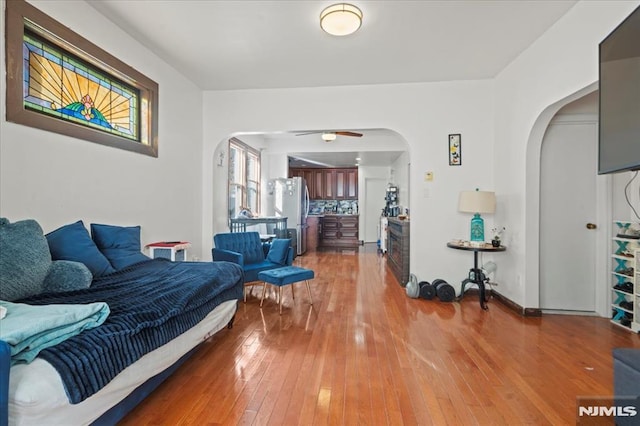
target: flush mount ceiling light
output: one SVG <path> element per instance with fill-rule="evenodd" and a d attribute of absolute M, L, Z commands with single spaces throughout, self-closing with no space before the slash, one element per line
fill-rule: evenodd
<path fill-rule="evenodd" d="M 329 6 L 320 13 L 320 25 L 323 30 L 329 34 L 337 36 L 343 36 L 351 34 L 358 30 L 362 23 L 362 12 L 358 7 L 345 3 L 340 3 Z"/>
<path fill-rule="evenodd" d="M 322 133 L 322 139 L 326 142 L 330 142 L 335 140 L 337 136 L 335 135 L 337 134 L 333 133 L 325 132 L 326 133 Z"/>

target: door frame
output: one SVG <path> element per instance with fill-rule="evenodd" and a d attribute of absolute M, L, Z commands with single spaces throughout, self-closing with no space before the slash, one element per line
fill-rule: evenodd
<path fill-rule="evenodd" d="M 365 209 L 367 205 L 369 195 L 367 191 L 370 181 L 381 181 L 384 185 L 388 184 L 389 180 L 381 177 L 364 177 L 364 197 L 359 198 L 365 202 L 359 206 L 360 210 L 365 210 L 366 215 L 363 222 L 362 227 L 360 231 L 362 236 L 361 240 L 366 243 L 366 239 L 367 231 L 366 233 L 367 225 L 368 221 L 373 221 L 379 224 L 380 220 L 380 215 L 374 217 L 370 217 L 370 214 Z M 385 199 L 381 198 L 380 203 L 380 211 L 384 206 L 384 200 Z"/>
<path fill-rule="evenodd" d="M 545 131 L 555 114 L 564 106 L 598 89 L 598 80 L 588 85 L 547 106 L 536 119 L 530 132 L 526 148 L 525 181 L 525 227 L 524 231 L 525 237 L 524 308 L 539 309 L 539 223 L 540 172 L 541 146 Z M 606 283 L 610 283 L 608 267 L 610 261 L 613 205 L 612 186 L 613 180 L 609 174 L 599 177 L 598 188 L 602 198 L 598 198 L 598 220 L 604 235 L 598 239 L 601 249 L 596 260 L 596 274 L 598 282 L 602 283 L 603 289 L 596 294 L 596 312 L 603 317 L 610 317 L 610 289 L 604 289 Z"/>
<path fill-rule="evenodd" d="M 611 243 L 612 209 L 611 179 L 607 176 L 596 176 L 595 199 L 595 221 L 598 226 L 595 231 L 594 270 L 594 312 L 601 316 L 609 316 L 610 299 L 611 295 L 610 286 L 609 267 L 611 248 Z M 597 136 L 599 123 L 597 114 L 562 114 L 553 116 L 547 127 L 547 131 L 553 125 L 558 126 L 578 124 L 585 125 L 593 125 L 596 133 L 596 151 L 597 149 Z M 541 143 L 539 171 L 542 167 L 542 147 L 547 141 L 546 131 Z M 540 211 L 538 211 L 538 244 L 543 230 L 540 225 Z M 539 197 L 539 207 L 543 196 L 540 177 L 538 175 L 538 183 L 540 190 Z M 538 273 L 540 278 L 540 254 L 538 250 Z M 567 310 L 566 313 L 582 314 L 582 312 Z M 539 280 L 538 294 L 542 291 L 542 284 Z M 597 170 L 597 164 L 594 164 L 594 170 Z M 540 302 L 539 307 L 544 309 Z"/>

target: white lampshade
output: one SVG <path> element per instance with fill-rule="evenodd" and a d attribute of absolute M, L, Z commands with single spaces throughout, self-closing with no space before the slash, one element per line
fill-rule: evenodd
<path fill-rule="evenodd" d="M 461 191 L 459 197 L 459 202 L 458 209 L 460 212 L 475 213 L 495 213 L 496 199 L 494 192 L 475 190 L 477 191 Z"/>
<path fill-rule="evenodd" d="M 340 3 L 329 6 L 320 13 L 320 25 L 323 30 L 329 34 L 337 36 L 343 36 L 351 34 L 358 30 L 360 28 L 362 21 L 362 13 L 360 9 L 350 4 L 344 3 Z"/>
<path fill-rule="evenodd" d="M 324 141 L 329 142 L 335 140 L 336 138 L 337 137 L 335 133 L 332 133 L 326 132 L 321 134 L 323 135 L 321 136 Z"/>

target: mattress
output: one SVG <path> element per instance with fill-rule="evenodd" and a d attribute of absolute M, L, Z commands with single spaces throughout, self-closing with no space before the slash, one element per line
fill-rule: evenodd
<path fill-rule="evenodd" d="M 147 354 L 121 372 L 116 377 L 97 393 L 75 405 L 70 404 L 62 382 L 56 370 L 47 362 L 38 358 L 31 363 L 15 365 L 11 369 L 9 384 L 9 425 L 32 425 L 36 424 L 59 425 L 68 424 L 71 418 L 74 424 L 89 424 L 98 418 L 103 413 L 119 402 L 148 379 L 163 371 L 196 346 L 226 326 L 236 312 L 237 300 L 230 300 L 219 305 L 195 326 L 166 344 Z"/>

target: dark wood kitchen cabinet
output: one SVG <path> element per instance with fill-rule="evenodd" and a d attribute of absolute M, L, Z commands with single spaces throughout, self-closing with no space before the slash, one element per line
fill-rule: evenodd
<path fill-rule="evenodd" d="M 313 185 L 313 171 L 311 170 L 303 170 L 302 173 L 302 177 L 303 177 L 310 192 L 311 194 L 311 189 Z"/>
<path fill-rule="evenodd" d="M 315 182 L 314 177 L 314 169 L 300 168 L 289 168 L 289 177 L 302 177 L 305 181 L 310 195 L 310 199 L 314 199 L 314 193 L 315 189 L 314 186 Z"/>
<path fill-rule="evenodd" d="M 394 275 L 401 285 L 405 286 L 409 279 L 410 272 L 409 255 L 410 222 L 406 220 L 400 220 L 396 218 L 389 217 L 387 228 L 387 264 Z"/>
<path fill-rule="evenodd" d="M 358 238 L 359 217 L 356 215 L 351 215 L 347 216 L 340 216 L 340 238 L 344 244 L 351 246 L 358 246 L 359 242 Z"/>
<path fill-rule="evenodd" d="M 358 199 L 358 168 L 351 168 L 349 169 L 335 169 L 336 177 L 335 179 L 336 183 L 336 199 Z"/>
<path fill-rule="evenodd" d="M 323 184 L 322 195 L 322 199 L 329 200 L 335 199 L 335 170 L 331 169 L 322 170 L 323 178 L 322 177 Z"/>
<path fill-rule="evenodd" d="M 307 251 L 316 251 L 319 244 L 321 225 L 321 217 L 317 216 L 307 216 Z"/>
<path fill-rule="evenodd" d="M 342 169 L 338 169 L 334 171 L 335 175 L 335 198 L 341 200 L 346 199 L 346 170 Z"/>
<path fill-rule="evenodd" d="M 347 178 L 346 182 L 347 186 L 347 199 L 358 199 L 358 168 L 350 170 L 347 174 Z"/>
<path fill-rule="evenodd" d="M 310 194 L 310 198 L 313 200 L 319 200 L 323 199 L 324 193 L 324 172 L 320 169 L 313 169 L 313 190 Z"/>
<path fill-rule="evenodd" d="M 322 220 L 321 229 L 321 238 L 320 245 L 323 247 L 331 247 L 354 248 L 358 247 L 359 243 L 358 235 L 359 219 L 358 215 L 325 215 Z"/>
<path fill-rule="evenodd" d="M 311 200 L 356 200 L 358 197 L 358 168 L 289 168 L 289 177 L 294 177 L 299 176 L 304 178 L 307 183 Z"/>
<path fill-rule="evenodd" d="M 339 228 L 338 217 L 325 215 L 321 222 L 321 234 L 320 246 L 334 246 L 339 237 L 338 232 Z"/>

